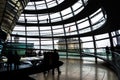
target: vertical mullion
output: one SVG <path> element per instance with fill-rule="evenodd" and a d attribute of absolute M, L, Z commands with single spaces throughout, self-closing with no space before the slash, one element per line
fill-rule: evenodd
<path fill-rule="evenodd" d="M 38 16 L 39 18 L 38 14 L 39 13 L 36 14 L 37 16 L 38 28 L 39 35 L 40 36 L 41 36 L 40 31 L 39 20 Z M 41 38 L 39 37 L 39 46 L 40 52 L 41 50 Z M 34 1 L 35 9 L 37 11 L 36 3 Z"/>
<path fill-rule="evenodd" d="M 80 59 L 81 57 L 82 52 L 81 49 L 81 41 L 79 35 L 78 38 L 79 45 L 79 49 Z M 77 22 L 75 20 L 75 23 L 78 36 L 79 34 L 79 32 Z M 73 16 L 75 16 L 72 6 L 71 9 Z"/>
<path fill-rule="evenodd" d="M 54 44 L 53 31 L 52 25 L 50 26 L 51 28 L 52 40 L 53 49 L 55 49 Z M 49 20 L 48 18 L 50 24 L 51 22 L 50 13 L 48 13 Z M 45 3 L 48 10 L 48 6 L 46 0 L 45 1 Z"/>
<path fill-rule="evenodd" d="M 66 35 L 65 26 L 63 23 L 64 36 L 65 40 L 66 49 L 65 53 L 66 51 L 66 58 L 68 58 L 68 44 L 66 43 L 68 43 Z M 60 11 L 61 20 L 63 21 L 62 13 Z M 58 1 L 56 0 L 57 5 L 58 3 Z"/>

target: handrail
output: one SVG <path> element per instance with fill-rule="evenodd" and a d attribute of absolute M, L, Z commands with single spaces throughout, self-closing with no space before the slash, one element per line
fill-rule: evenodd
<path fill-rule="evenodd" d="M 100 56 L 93 54 L 83 53 L 83 55 L 86 55 L 98 58 L 105 61 L 106 62 L 110 65 L 112 66 L 110 67 L 114 70 L 117 75 L 119 80 L 120 80 L 120 54 L 119 53 L 114 51 L 110 51 L 110 55 L 109 53 L 108 56 L 106 52 L 106 57 L 104 58 Z"/>

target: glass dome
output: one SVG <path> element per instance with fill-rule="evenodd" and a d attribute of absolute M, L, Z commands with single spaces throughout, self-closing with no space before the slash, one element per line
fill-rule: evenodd
<path fill-rule="evenodd" d="M 19 19 L 16 26 L 14 28 L 12 32 L 11 37 L 8 42 L 18 42 L 18 43 L 22 45 L 18 48 L 25 49 L 30 48 L 30 45 L 33 45 L 33 48 L 37 51 L 35 52 L 41 51 L 57 49 L 62 53 L 59 54 L 63 55 L 67 55 L 68 57 L 71 55 L 80 55 L 81 52 L 86 52 L 93 53 L 97 52 L 99 53 L 103 53 L 106 46 L 110 46 L 110 41 L 109 37 L 110 35 L 109 33 L 105 33 L 96 35 L 92 35 L 92 32 L 100 28 L 105 24 L 107 16 L 106 16 L 104 11 L 102 8 L 98 8 L 95 12 L 91 13 L 89 16 L 85 16 L 81 15 L 82 10 L 85 9 L 86 5 L 88 4 L 88 0 L 37 0 L 33 1 L 31 0 L 27 5 L 25 8 L 25 9 L 19 18 Z M 117 42 L 116 38 L 113 38 L 115 43 L 117 43 Z M 114 34 L 111 36 L 115 36 Z"/>

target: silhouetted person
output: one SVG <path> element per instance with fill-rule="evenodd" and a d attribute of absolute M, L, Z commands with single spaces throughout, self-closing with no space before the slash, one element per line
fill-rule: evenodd
<path fill-rule="evenodd" d="M 46 68 L 47 70 L 49 66 L 49 53 L 48 52 L 44 52 L 43 54 L 44 58 L 41 64 L 44 68 L 45 71 L 46 70 L 45 72 L 44 70 L 44 75 L 47 71 Z"/>
<path fill-rule="evenodd" d="M 110 50 L 108 46 L 106 46 L 105 51 L 106 49 L 106 54 L 108 60 L 109 58 Z"/>
<path fill-rule="evenodd" d="M 49 65 L 49 53 L 48 52 L 44 52 L 44 57 L 43 62 L 45 65 Z"/>
<path fill-rule="evenodd" d="M 40 50 L 38 53 L 38 56 L 42 56 L 42 54 Z"/>
<path fill-rule="evenodd" d="M 53 63 L 52 61 L 53 66 L 56 66 L 57 64 L 57 70 L 59 75 L 61 72 L 59 68 L 59 55 L 56 49 L 55 49 L 53 53 L 52 54 L 53 57 L 52 58 Z M 52 74 L 54 74 L 54 72 L 55 68 L 52 69 Z"/>
<path fill-rule="evenodd" d="M 112 56 L 112 61 L 114 62 L 115 61 L 115 57 L 114 50 L 115 52 L 115 47 L 111 46 L 113 47 L 110 48 Z"/>
<path fill-rule="evenodd" d="M 6 52 L 7 62 L 7 69 L 10 70 L 12 69 L 12 65 L 14 61 L 14 57 L 13 59 L 14 56 L 12 50 L 9 50 L 7 54 Z"/>
<path fill-rule="evenodd" d="M 14 60 L 14 69 L 18 69 L 19 67 L 20 61 L 20 57 L 21 59 L 20 54 L 19 56 L 16 50 L 15 49 Z"/>

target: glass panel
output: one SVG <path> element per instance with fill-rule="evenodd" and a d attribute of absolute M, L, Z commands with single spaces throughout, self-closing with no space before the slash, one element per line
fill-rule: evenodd
<path fill-rule="evenodd" d="M 79 24 L 78 22 L 78 29 L 82 29 L 86 27 L 90 26 L 89 21 L 86 21 Z"/>
<path fill-rule="evenodd" d="M 58 47 L 58 49 L 61 50 L 65 50 L 66 48 L 66 40 L 63 38 L 59 38 L 58 43 L 57 41 Z"/>
<path fill-rule="evenodd" d="M 53 49 L 52 39 L 42 39 L 41 42 L 41 49 L 50 50 L 48 49 Z"/>
<path fill-rule="evenodd" d="M 97 15 L 91 18 L 91 20 L 92 24 L 93 24 L 101 20 L 103 16 L 103 13 L 102 12 Z"/>
<path fill-rule="evenodd" d="M 94 48 L 93 42 L 87 42 L 82 44 L 83 48 Z"/>
<path fill-rule="evenodd" d="M 61 13 L 63 16 L 69 13 L 72 13 L 71 8 L 68 8 L 62 11 L 61 12 Z"/>
<path fill-rule="evenodd" d="M 96 41 L 98 39 L 108 38 L 109 36 L 107 32 L 106 34 L 96 35 L 95 37 Z"/>
<path fill-rule="evenodd" d="M 91 41 L 94 39 L 90 36 L 87 37 L 81 37 L 82 42 Z"/>
<path fill-rule="evenodd" d="M 110 42 L 109 39 L 105 39 L 105 40 L 96 41 L 96 46 L 99 47 L 103 47 L 110 46 Z"/>

